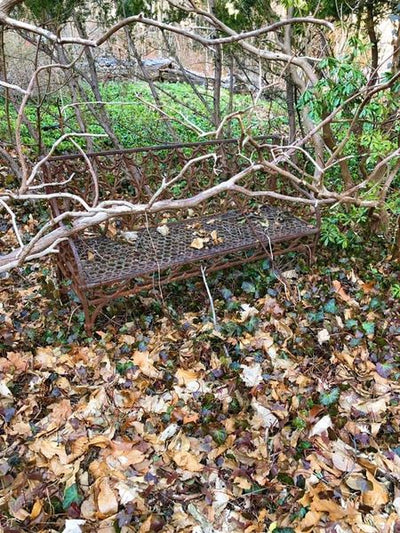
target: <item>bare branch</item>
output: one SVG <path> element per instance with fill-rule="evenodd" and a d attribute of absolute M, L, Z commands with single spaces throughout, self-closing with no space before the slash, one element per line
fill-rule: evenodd
<path fill-rule="evenodd" d="M 14 90 L 23 94 L 27 94 L 27 91 L 17 85 L 13 84 L 0 80 L 0 86 L 2 86 L 9 89 Z"/>
<path fill-rule="evenodd" d="M 7 204 L 4 200 L 0 199 L 0 203 L 3 207 L 9 214 L 11 218 L 13 229 L 19 244 L 22 249 L 24 245 L 24 244 L 20 233 L 16 222 L 16 217 L 14 212 L 13 211 Z"/>
<path fill-rule="evenodd" d="M 187 30 L 152 19 L 147 18 L 140 15 L 128 17 L 120 21 L 113 26 L 96 41 L 94 45 L 99 46 L 109 39 L 115 33 L 125 26 L 134 23 L 140 23 L 182 35 L 196 41 L 205 46 L 212 46 L 225 44 L 229 44 L 242 41 L 275 31 L 281 27 L 289 24 L 302 23 L 307 23 L 323 25 L 327 27 L 332 31 L 333 25 L 327 21 L 310 17 L 301 17 L 284 20 L 278 22 L 249 32 L 237 33 L 232 30 L 208 12 L 200 10 L 196 10 L 196 12 L 212 20 L 212 22 L 219 26 L 222 31 L 228 33 L 229 37 L 217 38 L 206 38 Z M 287 55 L 284 59 L 278 54 L 284 62 L 287 62 Z"/>
<path fill-rule="evenodd" d="M 52 155 L 57 147 L 63 142 L 67 139 L 71 140 L 76 147 L 78 145 L 71 139 L 74 137 L 81 137 L 85 138 L 90 137 L 107 137 L 106 134 L 99 134 L 79 133 L 75 132 L 65 134 L 55 141 L 47 155 L 35 164 L 30 174 L 27 178 L 22 184 L 20 190 L 21 194 L 25 192 L 32 183 L 39 170 L 48 160 Z"/>

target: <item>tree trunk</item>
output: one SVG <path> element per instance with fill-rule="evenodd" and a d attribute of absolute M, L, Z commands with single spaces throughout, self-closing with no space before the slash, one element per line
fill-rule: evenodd
<path fill-rule="evenodd" d="M 367 31 L 371 45 L 371 73 L 369 82 L 371 85 L 375 85 L 378 79 L 379 52 L 378 48 L 379 44 L 379 41 L 375 25 L 374 11 L 373 2 L 368 1 L 366 5 L 366 17 L 365 22 Z"/>
<path fill-rule="evenodd" d="M 288 66 L 286 78 L 286 98 L 288 113 L 289 135 L 289 144 L 293 144 L 295 140 L 296 136 L 296 123 L 295 100 L 295 86 L 292 78 L 290 66 Z M 285 49 L 290 53 L 292 46 L 292 25 L 286 25 L 284 31 L 284 43 Z M 289 19 L 293 17 L 293 5 L 287 9 L 287 18 Z"/>
<path fill-rule="evenodd" d="M 93 93 L 97 102 L 102 102 L 102 97 L 99 86 L 95 63 L 92 51 L 88 46 L 84 50 L 87 62 L 89 74 L 90 76 L 88 80 Z M 106 109 L 103 103 L 99 103 L 96 114 L 101 126 L 107 134 L 116 149 L 121 149 L 122 147 L 112 127 L 110 119 Z M 75 16 L 74 20 L 79 36 L 85 39 L 88 38 L 85 28 L 80 19 L 79 16 Z M 93 106 L 90 106 L 92 112 L 93 114 Z"/>
<path fill-rule="evenodd" d="M 132 51 L 134 57 L 138 64 L 141 74 L 143 78 L 149 86 L 151 92 L 155 102 L 157 106 L 160 110 L 163 110 L 163 105 L 161 100 L 158 94 L 157 89 L 153 81 L 146 71 L 140 54 L 132 37 L 131 32 L 131 28 L 126 26 L 124 29 L 127 40 L 129 53 Z M 171 122 L 168 118 L 164 120 L 171 135 L 175 142 L 179 142 L 179 138 L 171 123 Z"/>
<path fill-rule="evenodd" d="M 74 102 L 79 102 L 79 87 L 77 82 L 74 77 L 67 74 L 68 83 L 73 103 Z M 73 106 L 76 118 L 81 132 L 86 132 L 87 130 L 86 126 L 81 110 L 79 106 Z M 56 48 L 57 58 L 61 64 L 66 65 L 70 63 L 68 59 L 65 51 L 63 47 L 57 44 Z M 86 138 L 86 147 L 88 151 L 93 151 L 93 142 L 91 138 Z"/>
<path fill-rule="evenodd" d="M 214 75 L 213 101 L 214 106 L 213 115 L 213 121 L 215 128 L 218 128 L 221 120 L 221 90 L 222 68 L 222 49 L 220 44 L 215 47 Z"/>
<path fill-rule="evenodd" d="M 395 234 L 394 245 L 393 243 L 392 253 L 393 259 L 398 260 L 400 260 L 400 216 L 397 221 L 397 226 Z"/>

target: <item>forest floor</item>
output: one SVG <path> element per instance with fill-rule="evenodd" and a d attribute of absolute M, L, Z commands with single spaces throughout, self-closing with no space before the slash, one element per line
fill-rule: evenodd
<path fill-rule="evenodd" d="M 400 532 L 400 296 L 392 291 L 399 279 L 399 267 L 373 245 L 357 254 L 321 249 L 318 263 L 308 267 L 301 257 L 279 259 L 279 276 L 274 275 L 266 262 L 208 277 L 217 315 L 217 327 L 213 326 L 207 294 L 201 278 L 164 287 L 163 295 L 150 293 L 114 304 L 101 318 L 92 339 L 84 334 L 82 314 L 76 300 L 64 306 L 60 303 L 50 263 L 30 266 L 0 281 L 0 523 L 5 533 L 28 532 L 243 532 Z"/>

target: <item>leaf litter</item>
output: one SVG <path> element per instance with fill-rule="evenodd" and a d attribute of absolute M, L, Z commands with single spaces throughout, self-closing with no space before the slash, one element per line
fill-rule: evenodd
<path fill-rule="evenodd" d="M 203 298 L 200 281 L 193 281 L 193 294 L 174 316 L 162 310 L 148 311 L 150 300 L 138 304 L 141 316 L 103 324 L 92 340 L 83 334 L 80 310 L 72 305 L 60 306 L 50 268 L 33 268 L 22 277 L 13 274 L 2 284 L 0 316 L 0 439 L 0 523 L 5 533 L 28 532 L 201 532 L 316 532 L 335 531 L 376 532 L 400 530 L 399 362 L 400 326 L 399 301 L 390 300 L 382 280 L 390 266 L 381 264 L 382 276 L 372 285 L 366 272 L 349 267 L 325 272 L 313 270 L 296 278 L 297 290 L 289 294 L 278 281 L 260 289 L 249 279 L 242 281 L 255 288 L 248 292 L 225 286 L 223 299 L 218 292 L 218 279 L 213 287 L 219 322 L 217 330 L 208 318 L 206 298 L 191 310 L 192 300 Z"/>

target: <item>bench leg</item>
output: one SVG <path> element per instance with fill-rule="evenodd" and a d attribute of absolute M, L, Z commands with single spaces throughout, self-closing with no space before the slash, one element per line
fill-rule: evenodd
<path fill-rule="evenodd" d="M 85 331 L 90 337 L 93 333 L 94 328 L 96 320 L 99 314 L 103 308 L 106 304 L 105 303 L 103 304 L 97 305 L 91 313 L 89 305 L 83 305 L 83 307 L 85 318 Z"/>
<path fill-rule="evenodd" d="M 314 264 L 316 261 L 316 251 L 319 240 L 320 235 L 318 234 L 314 237 L 310 250 L 310 264 Z"/>
<path fill-rule="evenodd" d="M 69 301 L 68 290 L 69 290 L 67 285 L 66 284 L 67 279 L 65 277 L 61 268 L 57 264 L 56 271 L 56 275 L 57 285 L 59 296 L 59 298 L 62 304 L 67 304 Z"/>
<path fill-rule="evenodd" d="M 86 333 L 90 336 L 92 335 L 96 319 L 103 308 L 106 305 L 107 301 L 102 302 L 96 305 L 92 303 L 90 298 L 85 293 L 85 291 L 73 285 L 73 289 L 81 303 L 84 314 L 85 320 L 85 329 Z"/>

